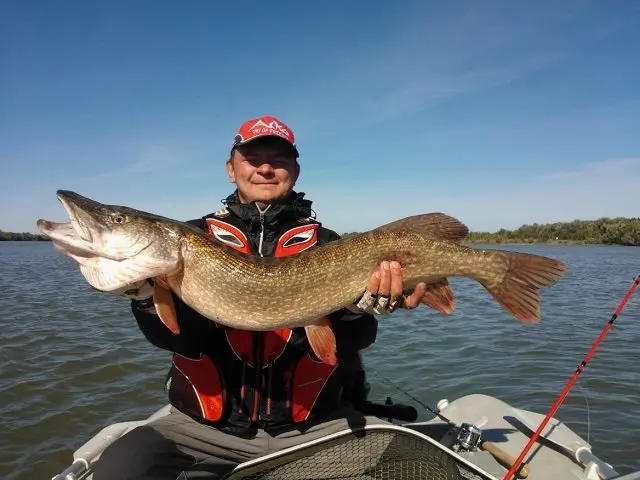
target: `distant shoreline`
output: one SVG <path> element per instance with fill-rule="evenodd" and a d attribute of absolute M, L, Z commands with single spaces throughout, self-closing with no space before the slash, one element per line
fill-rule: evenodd
<path fill-rule="evenodd" d="M 51 242 L 50 238 L 43 235 L 39 235 L 27 233 L 17 233 L 0 231 L 0 242 L 4 241 L 23 242 Z"/>

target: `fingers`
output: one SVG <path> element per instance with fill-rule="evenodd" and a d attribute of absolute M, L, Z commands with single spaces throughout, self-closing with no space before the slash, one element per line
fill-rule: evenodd
<path fill-rule="evenodd" d="M 390 273 L 391 271 L 390 280 L 390 297 L 395 298 L 400 297 L 403 293 L 403 282 L 401 265 L 397 262 L 390 262 Z"/>
<path fill-rule="evenodd" d="M 367 287 L 367 291 L 371 293 L 377 293 L 379 290 L 381 280 L 380 275 L 380 271 L 377 271 L 373 273 L 369 279 L 368 285 Z"/>
<path fill-rule="evenodd" d="M 389 262 L 383 261 L 380 266 L 380 283 L 379 287 L 377 291 L 372 291 L 372 293 L 376 293 L 381 296 L 389 297 L 390 293 L 391 283 L 391 274 Z"/>
<path fill-rule="evenodd" d="M 402 295 L 403 287 L 402 271 L 399 263 L 394 261 L 390 262 L 382 261 L 380 268 L 380 284 L 377 293 L 377 300 L 373 309 L 374 313 L 381 314 L 392 313 L 396 308 L 398 304 L 397 299 Z"/>
<path fill-rule="evenodd" d="M 391 274 L 389 262 L 383 261 L 380 266 L 379 275 L 380 273 L 380 283 L 377 292 L 377 300 L 372 311 L 377 314 L 381 314 L 388 313 L 388 309 L 391 285 Z M 375 295 L 376 291 L 371 292 Z"/>
<path fill-rule="evenodd" d="M 406 297 L 405 304 L 405 308 L 411 309 L 415 308 L 420 304 L 423 297 L 426 291 L 426 283 L 419 283 L 416 287 L 414 291 L 410 296 Z"/>
<path fill-rule="evenodd" d="M 390 313 L 396 309 L 401 300 L 403 289 L 402 270 L 400 264 L 394 261 L 391 262 L 383 261 L 380 266 L 379 270 L 373 273 L 368 282 L 367 290 L 356 306 L 367 313 L 378 314 L 385 314 Z"/>
<path fill-rule="evenodd" d="M 404 284 L 402 274 L 403 271 L 401 265 L 395 261 L 383 261 L 380 265 L 379 269 L 372 274 L 368 282 L 367 289 L 355 306 L 358 310 L 371 314 L 386 314 L 391 313 L 399 308 L 412 309 L 416 308 L 420 305 L 427 290 L 427 285 L 423 282 L 419 283 L 414 290 L 408 297 L 404 295 Z"/>

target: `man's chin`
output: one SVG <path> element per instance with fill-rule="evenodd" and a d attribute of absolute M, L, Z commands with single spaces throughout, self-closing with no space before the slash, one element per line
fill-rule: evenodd
<path fill-rule="evenodd" d="M 256 185 L 253 189 L 252 195 L 256 201 L 263 202 L 271 202 L 285 196 L 286 192 L 283 192 L 281 188 L 277 185 Z"/>

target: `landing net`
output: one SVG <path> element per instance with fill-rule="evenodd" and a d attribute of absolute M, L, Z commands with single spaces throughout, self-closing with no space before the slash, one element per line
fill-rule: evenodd
<path fill-rule="evenodd" d="M 314 445 L 308 445 L 275 458 L 268 458 L 252 465 L 240 467 L 225 479 L 264 480 L 268 479 L 291 480 L 401 480 L 447 480 L 478 479 L 487 480 L 495 478 L 480 471 L 473 472 L 473 466 L 466 465 L 452 452 L 426 440 L 423 436 L 406 430 L 375 429 L 353 433 L 347 432 L 339 437 L 330 439 Z"/>

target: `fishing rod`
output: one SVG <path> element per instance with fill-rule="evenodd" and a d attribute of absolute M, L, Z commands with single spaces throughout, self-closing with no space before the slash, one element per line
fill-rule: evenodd
<path fill-rule="evenodd" d="M 613 326 L 614 322 L 621 313 L 634 292 L 640 283 L 640 275 L 638 275 L 619 304 L 617 308 L 588 352 L 583 360 L 577 367 L 576 371 L 569 380 L 538 428 L 515 461 L 503 480 L 510 480 L 518 470 L 524 458 L 543 430 L 551 418 L 555 413 L 582 372 L 591 358 L 597 348 L 609 331 Z"/>

